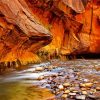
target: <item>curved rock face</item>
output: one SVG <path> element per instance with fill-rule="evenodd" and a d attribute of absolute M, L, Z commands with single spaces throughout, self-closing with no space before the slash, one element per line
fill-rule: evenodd
<path fill-rule="evenodd" d="M 100 31 L 100 25 L 99 21 L 100 11 L 100 5 L 98 1 L 99 0 L 93 0 L 95 1 L 93 5 L 92 3 L 92 9 L 91 7 L 91 3 L 88 3 L 88 4 L 84 13 L 82 14 L 77 15 L 76 18 L 77 20 L 83 23 L 83 28 L 80 34 L 81 48 L 83 47 L 83 48 L 87 50 L 83 50 L 83 54 L 84 52 L 87 53 L 100 53 L 100 47 L 99 49 L 100 39 L 100 33 L 99 35 Z M 82 53 L 82 50 L 81 50 L 78 52 Z"/>
<path fill-rule="evenodd" d="M 52 54 L 57 50 L 59 52 L 66 51 L 62 53 L 65 53 L 66 55 L 71 53 L 66 46 L 68 45 L 69 36 L 70 36 L 74 39 L 72 40 L 78 40 L 77 36 L 77 32 L 78 33 L 80 32 L 82 28 L 82 24 L 75 20 L 74 16 L 71 14 L 70 13 L 66 7 L 62 1 L 56 0 L 57 1 L 51 0 L 37 0 L 39 1 L 35 0 L 26 0 L 30 2 L 28 5 L 33 9 L 33 14 L 34 12 L 36 16 L 38 16 L 40 21 L 42 21 L 42 23 L 46 24 L 47 27 L 49 27 L 51 32 L 53 36 L 53 40 L 52 41 L 49 45 L 44 48 L 42 48 L 42 51 L 47 52 Z M 66 48 L 66 50 L 62 49 L 65 48 Z M 73 46 L 74 48 L 74 45 Z"/>
<path fill-rule="evenodd" d="M 50 36 L 50 32 L 40 24 L 40 22 L 36 19 L 34 15 L 31 11 L 29 7 L 27 5 L 25 1 L 26 0 L 1 0 L 0 3 L 0 11 L 4 14 L 7 21 L 16 25 L 19 26 L 22 31 L 29 36 L 30 35 L 35 35 L 33 36 L 38 35 L 46 35 Z"/>
<path fill-rule="evenodd" d="M 1 38 L 1 53 L 0 55 L 1 61 L 12 61 L 17 59 L 21 61 L 22 58 L 25 57 L 25 54 L 28 54 L 30 59 L 31 59 L 30 55 L 32 55 L 31 52 L 35 53 L 38 49 L 46 45 L 51 42 L 52 38 L 53 35 L 53 39 L 54 38 L 52 43 L 56 40 L 57 34 L 59 38 L 60 35 L 61 37 L 61 39 L 59 39 L 57 45 L 55 44 L 59 48 L 61 48 L 62 42 L 64 37 L 63 33 L 59 32 L 55 31 L 60 29 L 60 27 L 62 27 L 61 30 L 65 32 L 64 33 L 68 33 L 72 30 L 73 33 L 78 33 L 80 29 L 78 29 L 82 27 L 82 24 L 79 23 L 63 12 L 58 6 L 59 0 L 55 2 L 56 1 L 51 0 L 49 1 L 43 0 L 45 1 L 38 0 L 40 1 L 34 0 L 1 0 L 0 3 L 0 9 L 1 15 L 0 20 L 1 18 L 0 24 L 1 34 L 0 32 Z M 58 45 L 59 43 L 60 40 L 60 46 Z M 57 27 L 54 26 L 58 25 L 57 26 Z M 72 27 L 72 29 L 69 28 Z M 61 25 L 58 24 L 60 23 Z M 59 25 L 59 29 L 58 28 Z M 62 33 L 62 37 L 61 35 Z M 51 48 L 52 50 L 52 47 Z"/>
<path fill-rule="evenodd" d="M 53 39 L 50 45 L 49 45 L 42 49 L 48 51 L 52 54 L 54 54 L 54 52 L 58 52 L 62 54 L 63 55 L 75 54 L 88 53 L 100 53 L 99 45 L 100 43 L 100 33 L 99 35 L 100 29 L 99 19 L 100 13 L 100 5 L 99 0 L 94 0 L 94 2 L 88 2 L 88 3 L 84 10 L 85 10 L 82 14 L 78 14 L 75 12 L 76 10 L 74 9 L 74 12 L 71 8 L 67 7 L 66 7 L 65 3 L 64 3 L 60 1 L 52 4 L 52 9 L 48 8 L 49 10 L 46 11 L 46 8 L 45 10 L 41 10 L 41 12 L 36 12 L 38 13 L 42 13 L 44 14 L 40 16 L 41 20 L 46 20 L 48 24 L 49 17 L 47 17 L 49 12 L 49 15 L 52 15 L 52 12 L 57 16 L 54 18 L 52 23 L 50 23 L 52 26 L 51 31 L 53 35 Z M 72 4 L 72 1 L 76 1 L 74 0 L 69 0 L 71 1 L 67 4 Z M 60 12 L 60 14 L 59 14 L 57 8 L 56 11 L 54 9 L 56 8 L 54 7 L 58 8 Z M 37 5 L 42 7 L 40 8 L 43 8 L 43 4 L 42 6 L 40 5 L 39 4 Z M 37 10 L 41 9 L 39 8 L 41 7 L 37 7 L 36 11 Z M 79 8 L 81 7 L 77 5 L 78 9 Z M 44 17 L 45 17 L 45 19 L 41 19 Z M 67 17 L 62 17 L 62 16 L 66 16 Z M 62 11 L 64 14 L 61 13 Z M 62 0 L 65 1 L 67 0 Z M 71 18 L 68 17 L 70 16 Z M 74 7 L 76 7 L 75 5 Z M 86 0 L 83 0 L 84 1 Z M 35 7 L 36 9 L 36 6 Z M 46 16 L 43 16 L 44 15 Z"/>
<path fill-rule="evenodd" d="M 26 62 L 32 62 L 37 59 L 39 58 L 34 54 L 40 49 L 40 51 L 48 52 L 48 54 L 54 54 L 55 51 L 57 53 L 55 54 L 67 55 L 71 54 L 88 53 L 100 53 L 99 45 L 100 41 L 100 33 L 99 35 L 100 29 L 100 5 L 99 0 L 95 0 L 95 4 L 94 2 L 91 8 L 91 3 L 88 3 L 88 4 L 85 9 L 86 2 L 81 2 L 81 0 L 77 0 L 83 5 L 72 5 L 71 1 L 75 1 L 76 0 L 71 0 L 67 3 L 66 0 L 37 0 L 0 0 L 0 51 L 0 61 L 2 62 L 6 62 L 19 60 L 22 64 Z M 77 13 L 81 8 L 82 14 L 77 14 Z M 42 48 L 40 48 L 44 46 L 47 45 L 46 47 Z M 85 12 L 82 11 L 85 10 Z M 67 4 L 68 6 L 65 5 Z"/>
<path fill-rule="evenodd" d="M 44 27 L 42 23 L 39 22 L 38 18 L 36 18 L 34 13 L 32 13 L 31 9 L 30 9 L 25 1 L 26 0 L 0 0 L 0 61 L 3 62 L 10 62 L 18 60 L 23 64 L 29 62 L 34 62 L 34 60 L 36 61 L 37 56 L 32 53 L 34 53 L 40 48 L 46 45 L 51 42 L 52 38 L 48 29 Z"/>

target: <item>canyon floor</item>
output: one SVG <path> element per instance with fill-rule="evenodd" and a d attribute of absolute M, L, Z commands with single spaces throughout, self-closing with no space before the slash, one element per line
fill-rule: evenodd
<path fill-rule="evenodd" d="M 2 75 L 0 75 L 0 100 L 100 100 L 100 59 L 79 59 L 66 61 L 62 61 L 54 59 L 48 62 L 26 66 L 26 68 L 24 69 L 19 69 L 9 73 Z"/>

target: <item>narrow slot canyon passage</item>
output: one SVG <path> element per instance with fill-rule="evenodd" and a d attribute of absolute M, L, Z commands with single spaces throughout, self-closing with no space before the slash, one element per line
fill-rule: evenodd
<path fill-rule="evenodd" d="M 100 0 L 0 0 L 0 100 L 100 100 L 100 45 L 99 47 L 100 41 Z"/>

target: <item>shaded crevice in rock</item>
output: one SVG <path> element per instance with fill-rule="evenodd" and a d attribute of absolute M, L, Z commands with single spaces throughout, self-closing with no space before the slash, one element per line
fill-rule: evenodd
<path fill-rule="evenodd" d="M 30 62 L 38 60 L 39 58 L 35 55 L 34 54 L 38 49 L 50 43 L 52 39 L 52 38 L 49 31 L 34 17 L 34 13 L 31 13 L 31 12 L 28 7 L 24 8 L 24 4 L 27 5 L 23 0 L 23 4 L 21 4 L 18 0 L 10 1 L 4 0 L 6 1 L 1 0 L 0 3 L 0 33 L 0 45 L 1 43 L 0 52 L 0 59 L 1 65 L 9 68 L 9 66 L 16 66 L 16 67 L 21 65 L 22 64 L 27 64 L 27 60 L 28 62 L 30 58 L 31 59 Z M 28 59 L 23 59 L 25 55 L 29 56 L 30 57 L 25 57 Z M 18 63 L 17 65 L 16 62 L 18 59 L 20 63 L 20 64 Z M 6 65 L 4 64 L 7 63 Z M 6 69 L 5 67 L 3 68 Z M 13 3 L 14 1 L 14 5 Z M 28 11 L 30 12 L 27 12 Z"/>
<path fill-rule="evenodd" d="M 48 47 L 51 49 L 53 45 L 54 48 L 55 46 L 55 51 L 54 49 L 50 50 L 46 51 L 46 52 L 50 51 L 48 52 L 56 51 L 56 49 L 58 49 L 60 53 L 61 48 L 62 50 L 64 46 L 65 48 L 69 49 L 65 46 L 68 45 L 71 45 L 66 43 L 61 43 L 65 41 L 62 39 L 67 38 L 65 37 L 65 34 L 70 34 L 69 35 L 70 36 L 67 35 L 66 36 L 68 36 L 67 39 L 70 37 L 69 36 L 71 37 L 75 39 L 75 41 L 79 40 L 79 35 L 78 35 L 81 30 L 83 25 L 77 21 L 75 20 L 76 19 L 71 17 L 73 16 L 69 16 L 72 14 L 69 15 L 62 10 L 57 6 L 61 3 L 62 3 L 61 1 L 57 0 L 58 1 L 50 0 L 51 1 L 43 0 L 45 1 L 37 0 L 39 1 L 33 0 L 35 1 L 31 0 L 31 1 L 26 0 L 27 3 L 30 8 L 30 10 L 31 8 L 34 14 L 35 12 L 35 15 L 39 17 L 40 21 L 44 23 L 46 25 L 48 26 L 46 27 L 51 27 L 50 30 L 53 36 L 53 39 L 50 45 L 50 48 L 48 44 Z M 71 53 L 74 51 L 72 50 L 71 49 L 69 53 Z M 56 46 L 56 41 L 58 42 Z M 63 44 L 67 44 L 65 45 L 61 45 Z M 67 51 L 66 54 L 67 56 Z M 59 33 L 58 31 L 59 29 Z M 59 41 L 58 39 L 59 37 Z M 65 39 L 67 41 L 69 40 L 67 40 Z M 67 10 L 66 11 L 67 13 Z M 45 50 L 44 51 L 45 53 Z"/>

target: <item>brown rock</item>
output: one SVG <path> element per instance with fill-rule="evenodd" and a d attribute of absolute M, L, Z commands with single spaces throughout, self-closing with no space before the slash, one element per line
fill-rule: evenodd
<path fill-rule="evenodd" d="M 76 100 L 85 100 L 86 98 L 86 96 L 84 95 L 77 95 L 76 98 Z"/>
<path fill-rule="evenodd" d="M 38 80 L 43 80 L 44 78 L 44 76 L 40 76 L 39 75 Z"/>
<path fill-rule="evenodd" d="M 91 92 L 94 93 L 96 92 L 96 89 L 91 89 Z"/>
<path fill-rule="evenodd" d="M 82 91 L 87 90 L 86 88 L 81 88 Z"/>
<path fill-rule="evenodd" d="M 93 83 L 83 83 L 79 85 L 81 86 L 79 87 L 84 87 L 89 88 L 93 86 Z"/>
<path fill-rule="evenodd" d="M 70 85 L 70 83 L 64 83 L 63 86 L 65 87 L 69 87 Z"/>
<path fill-rule="evenodd" d="M 87 95 L 88 94 L 87 91 L 82 91 L 83 96 L 84 95 Z"/>
<path fill-rule="evenodd" d="M 93 83 L 85 83 L 85 86 L 88 87 L 92 87 L 93 85 Z"/>
<path fill-rule="evenodd" d="M 83 85 L 81 82 L 80 87 L 86 87 L 84 83 Z"/>
<path fill-rule="evenodd" d="M 58 88 L 59 90 L 63 90 L 64 89 L 63 85 L 59 85 Z"/>
<path fill-rule="evenodd" d="M 70 90 L 66 90 L 65 89 L 64 94 L 66 94 L 70 93 Z"/>
<path fill-rule="evenodd" d="M 70 96 L 75 96 L 77 94 L 75 93 L 69 93 Z"/>
<path fill-rule="evenodd" d="M 71 92 L 75 93 L 78 93 L 80 91 L 75 90 Z"/>
<path fill-rule="evenodd" d="M 64 99 L 65 99 L 69 96 L 67 94 L 63 94 L 62 97 Z"/>
<path fill-rule="evenodd" d="M 100 87 L 96 87 L 96 90 L 99 91 L 100 91 Z"/>
<path fill-rule="evenodd" d="M 0 42 L 0 61 L 6 62 L 20 60 L 21 64 L 25 64 L 24 65 L 29 63 L 38 62 L 35 60 L 40 60 L 32 53 L 34 53 L 40 48 L 49 43 L 50 43 L 51 39 L 51 37 L 50 33 L 40 22 L 35 16 L 32 12 L 28 4 L 25 0 L 19 0 L 21 1 L 15 0 L 11 1 L 5 0 L 0 0 L 0 39 L 1 37 Z M 50 42 L 49 40 L 50 38 Z"/>
<path fill-rule="evenodd" d="M 42 67 L 36 67 L 35 70 L 38 71 L 43 71 L 45 69 Z"/>

